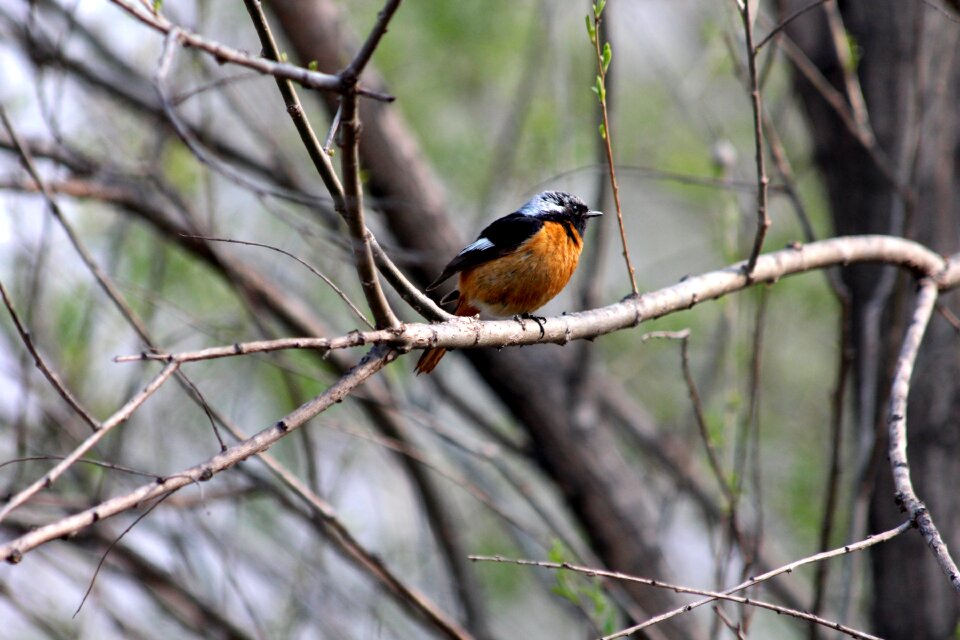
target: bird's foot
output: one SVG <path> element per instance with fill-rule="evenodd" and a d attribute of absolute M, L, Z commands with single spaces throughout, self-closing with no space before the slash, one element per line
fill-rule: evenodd
<path fill-rule="evenodd" d="M 542 339 L 545 335 L 544 322 L 546 321 L 546 317 L 533 315 L 529 313 L 525 313 L 521 314 L 516 314 L 513 319 L 520 323 L 521 327 L 525 329 L 524 320 L 532 320 L 539 326 L 539 338 Z"/>

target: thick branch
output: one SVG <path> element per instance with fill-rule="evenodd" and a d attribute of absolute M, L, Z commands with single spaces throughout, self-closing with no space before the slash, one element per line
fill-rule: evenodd
<path fill-rule="evenodd" d="M 306 348 L 329 350 L 372 344 L 387 344 L 406 350 L 440 346 L 446 348 L 498 347 L 539 343 L 566 344 L 572 340 L 592 338 L 635 326 L 644 321 L 661 317 L 746 288 L 754 283 L 773 283 L 784 277 L 823 268 L 856 263 L 877 262 L 897 265 L 933 280 L 940 289 L 950 289 L 960 284 L 960 269 L 954 264 L 958 257 L 948 261 L 917 243 L 893 236 L 852 236 L 831 239 L 793 247 L 759 257 L 752 275 L 746 275 L 743 261 L 722 269 L 686 279 L 675 285 L 596 309 L 549 318 L 542 323 L 519 320 L 480 321 L 474 318 L 460 318 L 440 324 L 406 324 L 399 327 L 366 332 L 354 332 L 337 338 L 297 338 L 233 345 L 177 355 L 148 353 L 118 358 L 122 361 L 145 359 L 182 362 L 291 348 Z"/>

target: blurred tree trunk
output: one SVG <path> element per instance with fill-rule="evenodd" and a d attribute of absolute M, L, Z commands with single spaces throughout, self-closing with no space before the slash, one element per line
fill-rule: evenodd
<path fill-rule="evenodd" d="M 621 456 L 615 431 L 609 422 L 596 416 L 585 425 L 569 408 L 568 401 L 579 396 L 569 388 L 578 364 L 571 351 L 547 346 L 500 351 L 492 358 L 490 350 L 468 351 L 470 360 L 487 385 L 526 428 L 539 463 L 561 490 L 568 507 L 581 524 L 592 548 L 605 565 L 616 570 L 649 577 L 670 575 L 663 565 L 656 534 L 656 518 L 645 498 L 649 493 L 640 469 Z M 419 260 L 404 266 L 422 284 L 426 284 L 462 246 L 456 235 L 453 215 L 443 207 L 444 195 L 396 106 L 366 101 L 361 102 L 363 129 L 360 147 L 361 159 L 368 171 L 368 189 L 378 199 L 385 223 L 396 245 L 414 253 Z M 319 69 L 334 73 L 345 65 L 344 53 L 356 50 L 356 39 L 344 25 L 335 4 L 326 1 L 306 2 L 288 0 L 273 2 L 270 7 L 300 61 L 317 60 Z M 628 583 L 624 587 L 635 603 L 652 616 L 676 606 L 681 602 L 666 590 Z M 671 619 L 649 630 L 647 637 L 690 637 L 695 624 L 694 618 Z M 380 80 L 368 70 L 362 80 L 369 86 L 377 86 Z M 333 113 L 337 106 L 331 94 L 319 94 Z"/>
<path fill-rule="evenodd" d="M 838 4 L 845 33 L 835 25 L 832 37 L 827 5 L 805 14 L 790 25 L 787 34 L 850 105 L 849 78 L 859 80 L 877 151 L 871 155 L 803 73 L 794 73 L 794 86 L 804 104 L 813 134 L 815 161 L 824 177 L 836 234 L 887 233 L 908 236 L 946 255 L 960 250 L 960 144 L 960 25 L 923 0 L 850 0 Z M 886 460 L 886 406 L 891 370 L 912 305 L 914 282 L 885 267 L 867 265 L 845 269 L 842 276 L 850 297 L 855 360 L 854 409 L 860 443 L 861 476 L 869 501 L 869 530 L 879 532 L 903 520 L 894 502 L 890 468 Z M 956 331 L 940 316 L 935 317 L 928 331 L 914 375 L 908 415 L 909 453 L 914 482 L 953 554 L 960 551 L 960 445 L 960 373 Z M 872 617 L 874 632 L 890 640 L 952 637 L 957 626 L 960 602 L 919 535 L 911 534 L 872 548 Z M 846 82 L 835 42 L 851 43 L 854 62 L 845 67 L 852 72 Z M 783 17 L 809 3 L 804 0 L 782 0 Z M 957 312 L 956 293 L 940 301 Z"/>

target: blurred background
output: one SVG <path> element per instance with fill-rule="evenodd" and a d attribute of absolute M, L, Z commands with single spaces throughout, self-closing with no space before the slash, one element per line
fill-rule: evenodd
<path fill-rule="evenodd" d="M 414 354 L 401 358 L 346 400 L 272 447 L 273 468 L 253 457 L 215 478 L 43 546 L 0 570 L 0 611 L 5 637 L 421 638 L 450 636 L 413 602 L 412 590 L 476 638 L 580 638 L 601 636 L 695 599 L 672 592 L 539 568 L 468 561 L 468 554 L 568 561 L 704 589 L 725 589 L 768 569 L 898 525 L 883 446 L 886 387 L 912 294 L 912 279 L 871 266 L 788 278 L 588 342 L 454 353 L 430 376 L 413 376 Z M 289 254 L 313 265 L 366 312 L 346 233 L 286 111 L 274 79 L 179 46 L 162 66 L 163 36 L 112 2 L 0 0 L 0 103 L 63 213 L 56 217 L 25 168 L 9 129 L 0 130 L 0 278 L 44 359 L 94 417 L 109 417 L 161 369 L 159 364 L 113 362 L 153 346 L 168 353 L 283 336 L 337 336 L 366 327 L 335 291 Z M 361 82 L 396 97 L 392 104 L 363 99 L 361 148 L 368 226 L 399 267 L 422 287 L 482 227 L 544 189 L 569 190 L 608 214 L 590 227 L 581 266 L 570 286 L 541 312 L 548 316 L 611 304 L 629 294 L 593 86 L 598 65 L 584 25 L 589 3 L 545 0 L 425 1 L 402 3 Z M 771 223 L 765 251 L 848 232 L 905 234 L 943 253 L 957 251 L 959 23 L 951 2 L 783 2 L 755 6 L 754 45 L 793 15 L 758 52 Z M 600 32 L 613 51 L 607 85 L 612 141 L 629 248 L 642 293 L 746 258 L 756 230 L 757 178 L 744 26 L 736 2 L 609 1 Z M 271 424 L 328 386 L 366 350 L 332 353 L 290 351 L 192 363 L 56 483 L 0 522 L 2 541 L 193 465 Z M 746 593 L 889 638 L 945 638 L 957 628 L 958 600 L 914 531 L 870 552 L 811 565 Z M 47 471 L 90 432 L 39 373 L 5 309 L 0 326 L 0 495 L 11 496 Z M 954 550 L 960 534 L 960 506 L 951 488 L 959 471 L 956 332 L 944 315 L 935 317 L 918 370 L 910 419 L 915 482 Z M 285 60 L 333 74 L 350 61 L 383 6 L 379 1 L 287 0 L 263 4 Z M 728 604 L 707 606 L 646 630 L 650 637 L 839 638 L 839 634 L 786 616 Z M 263 48 L 243 3 L 168 1 L 130 6 L 252 55 Z M 338 97 L 299 89 L 305 113 L 340 165 L 336 137 L 327 141 Z M 71 235 L 119 292 L 122 305 L 105 293 Z M 423 321 L 387 288 L 402 321 Z M 688 339 L 643 339 L 648 332 L 685 330 Z M 278 468 L 297 479 L 307 494 L 279 478 Z M 357 558 L 353 542 L 383 564 Z M 228 244 L 197 235 L 268 245 Z"/>

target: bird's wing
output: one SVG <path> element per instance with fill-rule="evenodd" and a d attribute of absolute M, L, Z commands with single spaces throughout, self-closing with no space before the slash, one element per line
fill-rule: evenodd
<path fill-rule="evenodd" d="M 475 241 L 464 248 L 451 261 L 436 280 L 427 287 L 428 291 L 434 289 L 453 274 L 490 261 L 508 254 L 514 251 L 541 228 L 543 224 L 542 219 L 519 213 L 513 213 L 496 220 L 486 227 Z"/>

